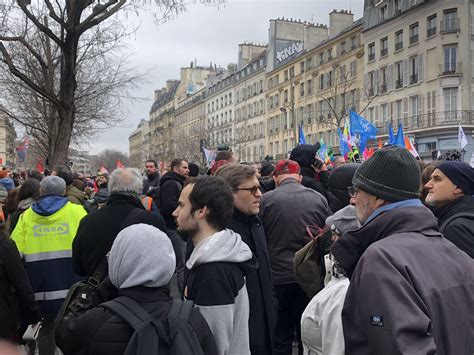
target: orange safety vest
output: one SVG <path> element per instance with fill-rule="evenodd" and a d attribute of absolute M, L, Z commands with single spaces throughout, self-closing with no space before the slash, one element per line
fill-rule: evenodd
<path fill-rule="evenodd" d="M 152 207 L 153 199 L 151 197 L 147 196 L 142 196 L 141 199 L 141 201 L 146 210 L 150 212 Z"/>

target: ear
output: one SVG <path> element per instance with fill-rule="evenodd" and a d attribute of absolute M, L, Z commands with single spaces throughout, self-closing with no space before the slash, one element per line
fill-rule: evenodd
<path fill-rule="evenodd" d="M 205 219 L 205 218 L 209 211 L 207 207 L 205 206 L 195 211 L 196 217 L 198 219 Z"/>
<path fill-rule="evenodd" d="M 463 190 L 456 186 L 456 187 L 453 193 L 455 194 L 453 195 L 464 195 L 464 194 Z"/>
<path fill-rule="evenodd" d="M 303 176 L 302 175 L 298 175 L 297 181 L 298 181 L 301 185 L 302 181 Z"/>
<path fill-rule="evenodd" d="M 385 205 L 389 204 L 389 202 L 379 198 L 376 198 L 375 201 L 375 206 L 377 209 Z"/>

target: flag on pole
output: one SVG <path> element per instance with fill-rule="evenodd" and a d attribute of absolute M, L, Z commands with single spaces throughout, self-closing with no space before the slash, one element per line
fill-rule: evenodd
<path fill-rule="evenodd" d="M 44 168 L 42 159 L 39 159 L 36 165 L 37 172 L 38 170 L 40 173 L 44 173 Z"/>
<path fill-rule="evenodd" d="M 346 141 L 344 136 L 340 128 L 338 128 L 339 140 L 339 148 L 342 155 L 346 158 L 351 149 L 351 148 L 348 142 Z"/>
<path fill-rule="evenodd" d="M 116 160 L 116 168 L 124 169 L 125 167 L 121 161 L 120 160 Z"/>
<path fill-rule="evenodd" d="M 378 130 L 374 125 L 355 112 L 350 110 L 350 115 L 351 134 L 359 134 L 368 138 L 375 138 L 377 134 Z"/>
<path fill-rule="evenodd" d="M 416 149 L 412 144 L 409 138 L 407 137 L 404 138 L 405 142 L 405 148 L 410 151 L 410 152 L 415 158 L 419 158 L 419 155 Z"/>
<path fill-rule="evenodd" d="M 395 142 L 394 144 L 399 146 L 405 148 L 405 141 L 403 131 L 403 127 L 402 123 L 399 123 L 398 130 L 397 134 L 395 138 Z"/>
<path fill-rule="evenodd" d="M 468 145 L 468 141 L 466 136 L 461 125 L 459 123 L 458 140 L 459 144 L 460 142 L 461 149 L 464 149 L 465 146 Z"/>
<path fill-rule="evenodd" d="M 363 151 L 363 156 L 365 160 L 368 160 L 374 153 L 374 148 L 372 147 L 370 148 L 365 148 L 364 153 Z"/>
<path fill-rule="evenodd" d="M 368 138 L 367 136 L 361 135 L 360 136 L 359 147 L 359 151 L 362 152 L 364 152 L 366 150 L 366 146 Z"/>
<path fill-rule="evenodd" d="M 298 144 L 306 144 L 306 142 L 303 130 L 303 126 L 301 123 L 299 126 L 299 140 Z"/>
<path fill-rule="evenodd" d="M 391 122 L 388 125 L 388 135 L 389 139 L 388 143 L 392 145 L 395 144 L 395 138 L 392 125 Z"/>
<path fill-rule="evenodd" d="M 99 168 L 99 173 L 102 174 L 109 174 L 108 170 L 103 166 L 101 166 L 100 170 Z"/>

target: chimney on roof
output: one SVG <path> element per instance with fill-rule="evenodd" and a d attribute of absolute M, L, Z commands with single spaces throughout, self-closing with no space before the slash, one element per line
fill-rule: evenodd
<path fill-rule="evenodd" d="M 353 21 L 353 14 L 349 11 L 342 10 L 339 12 L 334 9 L 329 15 L 329 36 L 331 37 L 336 35 L 342 32 L 343 30 L 352 25 Z"/>

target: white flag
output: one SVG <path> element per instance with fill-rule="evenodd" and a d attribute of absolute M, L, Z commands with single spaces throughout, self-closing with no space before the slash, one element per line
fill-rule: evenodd
<path fill-rule="evenodd" d="M 466 136 L 463 130 L 463 129 L 459 123 L 458 140 L 459 144 L 460 143 L 462 150 L 468 143 L 468 141 Z"/>

